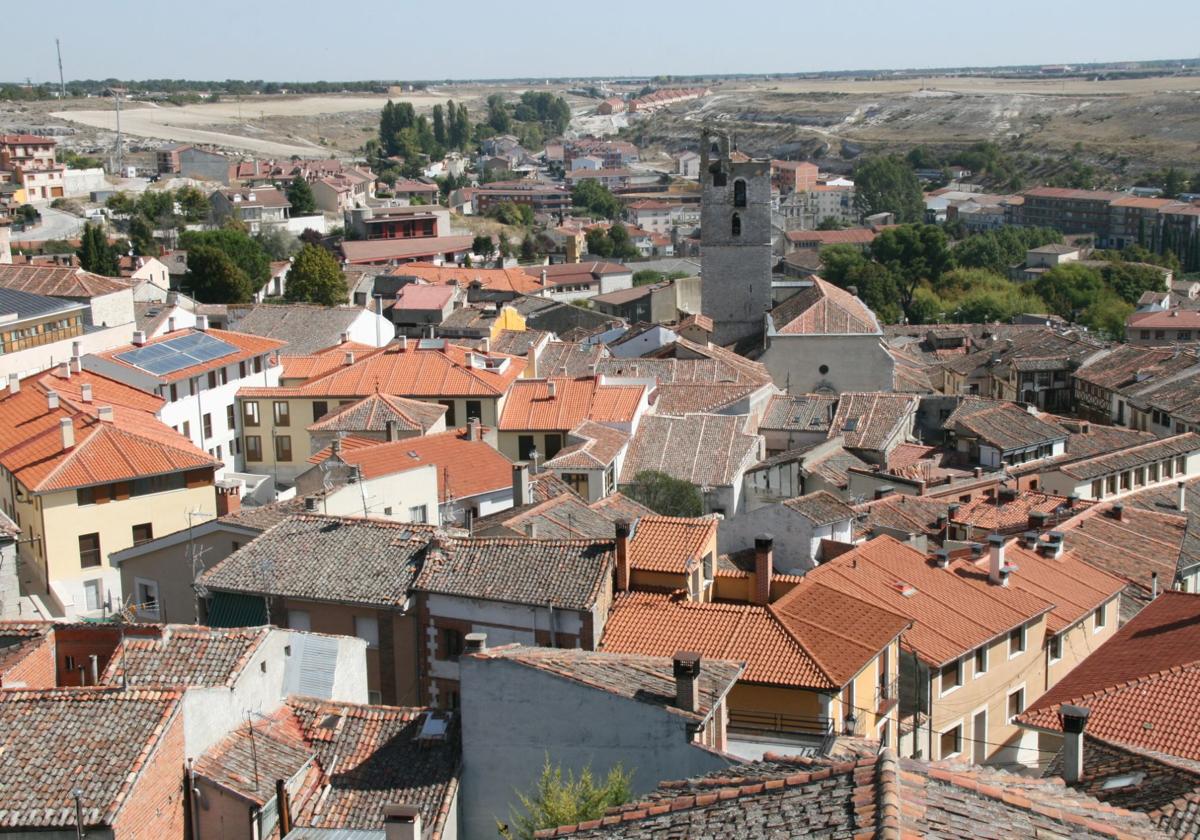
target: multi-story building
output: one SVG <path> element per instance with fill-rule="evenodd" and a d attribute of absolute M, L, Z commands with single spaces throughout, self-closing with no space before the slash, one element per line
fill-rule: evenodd
<path fill-rule="evenodd" d="M 83 367 L 141 390 L 165 401 L 157 413 L 160 420 L 217 460 L 239 471 L 245 464 L 235 397 L 242 386 L 271 387 L 278 384 L 282 369 L 277 354 L 286 342 L 248 334 L 209 329 L 206 316 L 200 315 L 194 328 L 170 329 L 158 338 L 148 339 L 139 331 L 131 344 L 83 358 Z"/>
<path fill-rule="evenodd" d="M 425 205 L 389 207 L 355 207 L 346 213 L 346 227 L 364 240 L 429 238 L 446 236 L 449 232 L 449 217 L 446 209 Z"/>
<path fill-rule="evenodd" d="M 34 203 L 48 202 L 65 194 L 64 174 L 66 167 L 58 164 L 55 157 L 55 149 L 57 142 L 54 138 L 22 134 L 0 135 L 0 169 L 12 173 L 14 182 L 24 189 L 27 201 Z"/>
<path fill-rule="evenodd" d="M 244 223 L 251 234 L 258 234 L 265 227 L 284 224 L 289 219 L 291 204 L 285 193 L 275 186 L 234 190 L 220 190 L 213 192 L 210 198 L 214 216 L 217 220 L 233 217 Z"/>
<path fill-rule="evenodd" d="M 537 213 L 549 213 L 568 212 L 572 206 L 571 191 L 556 185 L 534 181 L 509 181 L 489 183 L 473 190 L 472 199 L 474 213 L 480 215 L 486 214 L 492 208 L 504 203 L 530 206 Z"/>
<path fill-rule="evenodd" d="M 607 385 L 599 377 L 576 378 L 520 379 L 513 384 L 500 419 L 498 449 L 513 461 L 530 461 L 535 450 L 543 460 L 553 458 L 565 445 L 566 436 L 582 422 L 589 420 L 633 434 L 641 415 L 648 411 L 650 389 L 643 385 Z"/>
<path fill-rule="evenodd" d="M 771 164 L 771 186 L 782 193 L 805 192 L 813 189 L 817 182 L 819 171 L 817 165 L 804 161 L 789 161 L 772 159 Z"/>
<path fill-rule="evenodd" d="M 156 418 L 162 398 L 67 363 L 58 371 L 21 380 L 10 376 L 8 391 L 0 401 L 0 425 L 4 438 L 0 459 L 0 507 L 21 527 L 20 575 L 24 592 L 41 596 L 54 615 L 105 615 L 120 604 L 120 574 L 109 564 L 108 555 L 154 536 L 186 528 L 189 510 L 214 510 L 214 472 L 222 464 Z"/>
<path fill-rule="evenodd" d="M 1107 191 L 1044 187 L 1039 187 L 1024 191 L 1022 203 L 1010 205 L 1014 216 L 1014 223 L 1028 227 L 1043 227 L 1054 228 L 1066 234 L 1093 234 L 1102 242 L 1108 242 L 1112 228 L 1111 203 L 1128 197 L 1125 193 Z"/>

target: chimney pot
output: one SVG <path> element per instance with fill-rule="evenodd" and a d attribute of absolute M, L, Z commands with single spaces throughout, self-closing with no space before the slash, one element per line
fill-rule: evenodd
<path fill-rule="evenodd" d="M 1083 775 L 1083 736 L 1090 713 L 1090 708 L 1063 703 L 1060 707 L 1060 716 L 1062 721 L 1064 734 L 1063 761 L 1063 778 L 1068 783 L 1078 783 Z"/>
<path fill-rule="evenodd" d="M 948 568 L 950 560 L 950 553 L 949 549 L 943 548 L 935 550 L 935 560 L 937 567 L 943 569 Z"/>
<path fill-rule="evenodd" d="M 341 331 L 340 336 L 340 343 L 344 344 L 350 342 L 350 335 L 349 331 Z"/>
<path fill-rule="evenodd" d="M 1158 572 L 1152 572 L 1152 600 L 1158 597 Z"/>
<path fill-rule="evenodd" d="M 73 448 L 75 444 L 75 437 L 73 424 L 73 420 L 69 417 L 65 417 L 60 419 L 59 423 L 62 442 L 62 449 L 67 450 Z"/>
<path fill-rule="evenodd" d="M 490 354 L 490 338 L 486 337 L 480 340 L 480 349 L 482 353 L 486 354 Z"/>
<path fill-rule="evenodd" d="M 70 369 L 72 373 L 81 373 L 82 369 L 80 357 L 76 356 L 71 358 L 69 361 Z"/>
<path fill-rule="evenodd" d="M 131 341 L 133 345 L 140 346 L 144 345 L 146 341 L 146 335 L 144 331 L 140 330 L 134 330 Z"/>
<path fill-rule="evenodd" d="M 169 316 L 168 319 L 168 332 L 172 333 L 176 331 L 176 320 L 175 316 Z"/>
<path fill-rule="evenodd" d="M 71 369 L 68 361 L 64 361 L 59 366 L 59 374 L 61 378 L 69 380 L 71 376 Z"/>
<path fill-rule="evenodd" d="M 1185 481 L 1179 481 L 1176 486 L 1177 494 L 1177 508 L 1180 512 L 1184 512 L 1186 509 L 1186 492 L 1187 486 Z"/>
<path fill-rule="evenodd" d="M 1029 529 L 1039 532 L 1044 529 L 1049 518 L 1047 513 L 1040 511 L 1031 511 L 1028 516 L 1028 525 Z"/>
<path fill-rule="evenodd" d="M 1027 530 L 1022 536 L 1022 542 L 1025 548 L 1029 549 L 1033 549 L 1037 547 L 1039 542 L 1039 530 Z"/>
<path fill-rule="evenodd" d="M 80 390 L 82 403 L 91 403 L 93 398 L 92 387 L 91 383 L 83 383 Z"/>
<path fill-rule="evenodd" d="M 49 410 L 58 410 L 60 402 L 58 393 L 54 391 L 47 391 L 47 405 Z"/>
<path fill-rule="evenodd" d="M 464 650 L 469 653 L 479 653 L 487 651 L 487 634 L 482 632 L 467 633 L 464 638 Z"/>
<path fill-rule="evenodd" d="M 407 351 L 408 347 L 408 337 L 404 335 L 398 336 L 398 345 L 400 351 Z"/>
<path fill-rule="evenodd" d="M 974 467 L 974 476 L 977 478 L 982 477 L 983 471 L 982 467 Z"/>
<path fill-rule="evenodd" d="M 512 494 L 514 507 L 520 507 L 530 502 L 529 469 L 528 464 L 524 463 L 513 464 L 512 470 L 513 484 Z"/>
<path fill-rule="evenodd" d="M 698 683 L 701 669 L 701 654 L 693 651 L 680 651 L 673 656 L 673 670 L 676 688 L 676 707 L 691 713 L 698 713 L 700 709 L 700 700 Z"/>
<path fill-rule="evenodd" d="M 77 358 L 81 357 L 82 343 L 80 340 L 73 340 L 72 343 L 72 357 Z"/>
<path fill-rule="evenodd" d="M 630 523 L 622 520 L 615 523 L 616 584 L 617 591 L 627 591 L 630 587 L 631 572 L 629 554 Z"/>
<path fill-rule="evenodd" d="M 354 364 L 355 360 L 355 355 L 353 351 L 346 351 L 344 355 L 344 364 L 348 366 Z"/>
<path fill-rule="evenodd" d="M 384 834 L 385 840 L 422 840 L 423 835 L 422 822 L 420 810 L 417 806 L 404 804 L 384 806 Z M 472 635 L 478 634 L 469 634 L 468 638 Z"/>
<path fill-rule="evenodd" d="M 98 415 L 98 419 L 102 422 L 110 423 L 114 421 L 114 410 L 112 406 L 100 406 L 97 411 Z"/>
<path fill-rule="evenodd" d="M 468 439 L 471 441 L 479 441 L 481 438 L 481 424 L 479 418 L 472 417 L 468 423 Z"/>
<path fill-rule="evenodd" d="M 15 373 L 10 373 L 8 376 L 8 389 L 10 394 L 15 394 L 20 392 L 21 388 L 21 384 L 19 375 Z"/>
<path fill-rule="evenodd" d="M 755 537 L 755 581 L 754 602 L 765 607 L 770 603 L 771 585 L 773 574 L 773 536 L 767 532 Z"/>

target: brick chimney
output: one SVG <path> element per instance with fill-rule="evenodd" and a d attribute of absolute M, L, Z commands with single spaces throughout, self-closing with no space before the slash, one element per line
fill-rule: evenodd
<path fill-rule="evenodd" d="M 623 520 L 617 522 L 615 526 L 616 581 L 616 591 L 628 591 L 630 587 L 631 572 L 629 554 L 630 524 Z"/>
<path fill-rule="evenodd" d="M 405 804 L 385 805 L 384 812 L 384 832 L 385 840 L 423 840 L 422 820 L 420 810 L 417 806 Z"/>
<path fill-rule="evenodd" d="M 241 486 L 239 481 L 226 486 L 217 485 L 216 510 L 218 516 L 225 516 L 239 511 L 241 507 L 240 492 Z"/>
<path fill-rule="evenodd" d="M 1084 733 L 1090 712 L 1090 708 L 1066 704 L 1061 704 L 1060 711 L 1064 734 L 1063 755 L 1063 778 L 1068 783 L 1078 783 L 1083 775 L 1084 767 Z"/>
<path fill-rule="evenodd" d="M 68 450 L 74 447 L 75 443 L 75 436 L 72 419 L 68 417 L 64 417 L 59 421 L 63 450 Z"/>
<path fill-rule="evenodd" d="M 1110 514 L 1112 518 L 1118 521 L 1123 521 L 1124 517 L 1124 505 L 1120 502 L 1113 504 L 1110 510 Z"/>
<path fill-rule="evenodd" d="M 701 654 L 693 651 L 680 651 L 673 656 L 673 670 L 676 691 L 675 706 L 687 712 L 698 713 L 700 708 L 699 687 L 698 683 L 701 669 Z"/>
<path fill-rule="evenodd" d="M 755 565 L 753 602 L 766 607 L 770 602 L 771 582 L 773 575 L 773 536 L 767 532 L 755 537 Z"/>
<path fill-rule="evenodd" d="M 512 485 L 513 507 L 519 507 L 531 501 L 528 463 L 517 463 L 512 466 Z"/>

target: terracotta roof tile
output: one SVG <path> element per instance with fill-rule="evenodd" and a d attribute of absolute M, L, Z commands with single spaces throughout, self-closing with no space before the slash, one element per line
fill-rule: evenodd
<path fill-rule="evenodd" d="M 784 335 L 811 334 L 880 334 L 879 324 L 871 310 L 854 295 L 816 277 L 811 287 L 802 291 L 775 307 L 770 313 L 777 332 Z"/>
<path fill-rule="evenodd" d="M 578 425 L 568 433 L 568 444 L 553 457 L 544 462 L 543 467 L 547 469 L 596 469 L 613 465 L 632 437 L 626 432 L 588 420 Z"/>
<path fill-rule="evenodd" d="M 74 299 L 97 297 L 131 289 L 132 281 L 122 278 L 108 277 L 86 271 L 80 268 L 33 265 L 0 265 L 0 287 L 47 296 Z"/>
<path fill-rule="evenodd" d="M 447 408 L 443 405 L 376 393 L 370 395 L 355 403 L 336 409 L 307 427 L 309 431 L 386 432 L 389 422 L 395 422 L 398 430 L 423 434 L 445 416 Z"/>
<path fill-rule="evenodd" d="M 715 554 L 715 540 L 717 529 L 717 519 L 708 517 L 696 518 L 651 515 L 641 517 L 633 523 L 629 542 L 629 561 L 633 569 L 681 574 L 689 572 L 701 562 L 706 548 L 713 545 Z"/>
<path fill-rule="evenodd" d="M 842 393 L 838 399 L 837 409 L 829 429 L 829 437 L 842 436 L 846 448 L 884 451 L 889 443 L 901 442 L 910 436 L 919 400 L 915 395 L 875 393 Z"/>
<path fill-rule="evenodd" d="M 760 430 L 765 429 L 823 433 L 829 431 L 839 399 L 835 396 L 812 394 L 791 395 L 784 394 L 775 394 L 770 400 L 759 425 Z"/>
<path fill-rule="evenodd" d="M 164 625 L 159 634 L 149 637 L 127 635 L 110 660 L 100 682 L 107 685 L 165 685 L 185 687 L 208 687 L 231 686 L 255 650 L 267 637 L 269 628 L 234 629 L 199 627 L 184 625 Z"/>
<path fill-rule="evenodd" d="M 725 415 L 692 414 L 681 418 L 649 415 L 642 418 L 625 458 L 619 480 L 621 484 L 632 484 L 638 472 L 646 470 L 660 471 L 696 485 L 727 486 L 740 479 L 743 472 L 757 460 L 761 438 L 742 432 L 743 418 Z"/>
<path fill-rule="evenodd" d="M 852 519 L 856 516 L 854 509 L 827 491 L 820 491 L 782 501 L 782 505 L 806 518 L 815 527 Z"/>
<path fill-rule="evenodd" d="M 557 378 L 548 380 L 520 379 L 515 381 L 509 391 L 499 423 L 500 431 L 531 430 L 569 430 L 587 420 L 603 423 L 632 424 L 645 393 L 644 386 L 627 386 L 605 385 L 595 378 L 571 379 Z"/>
<path fill-rule="evenodd" d="M 950 518 L 952 522 L 996 533 L 1013 533 L 1029 530 L 1029 516 L 1035 513 L 1046 514 L 1045 526 L 1053 527 L 1093 506 L 1095 502 L 1078 499 L 1072 500 L 1061 496 L 1026 490 L 1010 498 L 998 493 L 994 498 L 977 497 L 971 501 L 960 505 Z"/>
<path fill-rule="evenodd" d="M 1059 467 L 1059 472 L 1079 480 L 1089 480 L 1119 471 L 1131 469 L 1165 459 L 1190 454 L 1200 450 L 1200 436 L 1189 432 L 1081 460 L 1075 461 Z"/>
<path fill-rule="evenodd" d="M 1037 417 L 1017 405 L 1008 402 L 968 398 L 963 400 L 943 423 L 944 428 L 957 430 L 960 434 L 973 436 L 1003 451 L 1035 446 L 1057 440 L 1064 440 L 1068 435 L 1067 430 L 1057 424 Z"/>

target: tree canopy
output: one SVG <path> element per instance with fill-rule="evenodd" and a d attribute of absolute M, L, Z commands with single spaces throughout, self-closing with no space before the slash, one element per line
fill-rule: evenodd
<path fill-rule="evenodd" d="M 869 158 L 860 163 L 854 170 L 855 191 L 855 207 L 864 216 L 882 212 L 892 212 L 899 223 L 915 223 L 924 219 L 924 202 L 920 184 L 913 170 L 903 158 L 892 155 Z"/>
<path fill-rule="evenodd" d="M 229 228 L 223 228 L 218 230 L 202 231 L 185 231 L 180 236 L 180 247 L 189 252 L 189 267 L 192 248 L 203 245 L 213 247 L 223 252 L 245 275 L 255 290 L 262 288 L 270 278 L 270 259 L 266 251 L 246 232 Z"/>
<path fill-rule="evenodd" d="M 603 779 L 596 779 L 588 765 L 576 776 L 572 770 L 563 771 L 561 765 L 552 765 L 547 754 L 540 776 L 528 792 L 517 792 L 524 813 L 511 808 L 508 828 L 500 827 L 501 836 L 511 840 L 532 840 L 538 831 L 600 818 L 608 809 L 626 803 L 632 796 L 632 772 L 626 772 L 620 764 L 611 768 Z"/>
<path fill-rule="evenodd" d="M 288 185 L 286 192 L 288 200 L 291 205 L 291 214 L 296 215 L 309 215 L 315 213 L 317 209 L 314 195 L 311 187 L 307 180 L 301 175 L 297 174 Z"/>
<path fill-rule="evenodd" d="M 584 208 L 597 216 L 610 219 L 615 219 L 620 215 L 622 208 L 621 203 L 609 189 L 595 179 L 589 178 L 577 183 L 572 190 L 572 202 L 574 206 Z"/>
<path fill-rule="evenodd" d="M 305 302 L 329 306 L 347 303 L 348 294 L 345 276 L 334 257 L 324 248 L 306 243 L 295 257 L 288 273 L 285 294 L 285 299 L 291 302 Z"/>
<path fill-rule="evenodd" d="M 203 303 L 244 303 L 252 300 L 255 288 L 243 270 L 223 251 L 215 245 L 201 244 L 188 248 L 188 270 L 184 284 L 185 290 L 196 300 Z"/>
<path fill-rule="evenodd" d="M 81 265 L 84 270 L 97 274 L 114 277 L 119 275 L 117 252 L 109 243 L 104 228 L 100 225 L 86 223 L 81 236 L 81 245 L 78 253 Z"/>
<path fill-rule="evenodd" d="M 687 517 L 699 516 L 703 514 L 703 500 L 699 491 L 695 486 L 688 482 L 658 471 L 647 470 L 639 472 L 635 475 L 633 484 L 621 488 L 625 494 L 661 515 Z"/>

